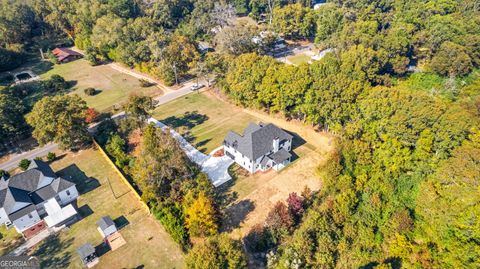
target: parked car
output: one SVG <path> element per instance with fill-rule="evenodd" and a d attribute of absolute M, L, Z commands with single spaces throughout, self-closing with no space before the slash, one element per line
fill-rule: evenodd
<path fill-rule="evenodd" d="M 198 90 L 204 87 L 204 85 L 202 84 L 198 84 L 197 83 L 193 84 L 190 88 L 191 92 L 192 91 Z"/>

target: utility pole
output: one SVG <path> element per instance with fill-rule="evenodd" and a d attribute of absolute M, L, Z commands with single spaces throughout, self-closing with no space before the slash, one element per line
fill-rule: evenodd
<path fill-rule="evenodd" d="M 176 85 L 178 85 L 178 80 L 177 73 L 176 64 L 174 61 L 173 65 L 173 69 L 175 76 Z"/>

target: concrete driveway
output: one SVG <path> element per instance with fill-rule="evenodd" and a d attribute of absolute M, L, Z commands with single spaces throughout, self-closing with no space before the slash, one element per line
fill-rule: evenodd
<path fill-rule="evenodd" d="M 215 157 L 211 155 L 207 155 L 203 153 L 198 150 L 193 146 L 184 138 L 174 130 L 157 120 L 151 117 L 148 121 L 150 123 L 154 123 L 158 127 L 165 131 L 169 131 L 172 136 L 179 142 L 181 147 L 184 151 L 190 160 L 196 163 L 201 167 L 202 171 L 206 173 L 209 177 L 215 187 L 217 187 L 228 181 L 232 179 L 228 172 L 228 167 L 233 164 L 234 161 L 230 158 L 226 156 L 219 157 Z"/>

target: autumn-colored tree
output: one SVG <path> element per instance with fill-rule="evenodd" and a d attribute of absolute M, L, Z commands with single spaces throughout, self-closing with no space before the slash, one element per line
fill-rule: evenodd
<path fill-rule="evenodd" d="M 278 201 L 270 211 L 267 216 L 265 225 L 270 231 L 274 239 L 274 240 L 278 241 L 289 234 L 292 230 L 294 223 L 293 217 L 291 215 L 287 207 L 284 202 Z"/>
<path fill-rule="evenodd" d="M 85 120 L 88 124 L 92 123 L 96 121 L 99 115 L 98 111 L 96 109 L 92 108 L 88 108 L 85 112 Z"/>
<path fill-rule="evenodd" d="M 216 234 L 218 227 L 216 214 L 217 214 L 212 200 L 208 197 L 201 191 L 196 198 L 188 205 L 186 205 L 185 214 L 185 220 L 190 236 L 208 236 Z"/>
<path fill-rule="evenodd" d="M 153 100 L 151 97 L 142 95 L 137 95 L 134 94 L 130 95 L 127 102 L 123 107 L 125 111 L 128 115 L 130 115 L 136 119 L 140 124 L 144 124 L 146 120 L 150 117 L 150 112 L 154 107 Z"/>
<path fill-rule="evenodd" d="M 287 203 L 288 209 L 290 213 L 296 222 L 298 222 L 301 218 L 302 217 L 305 210 L 304 207 L 304 198 L 298 195 L 294 192 L 290 193 L 288 198 L 287 199 Z"/>

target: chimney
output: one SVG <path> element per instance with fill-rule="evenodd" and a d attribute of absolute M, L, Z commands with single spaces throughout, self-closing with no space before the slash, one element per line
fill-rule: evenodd
<path fill-rule="evenodd" d="M 273 146 L 272 144 L 273 148 L 273 152 L 277 152 L 279 149 L 279 137 L 275 137 L 273 140 Z"/>

